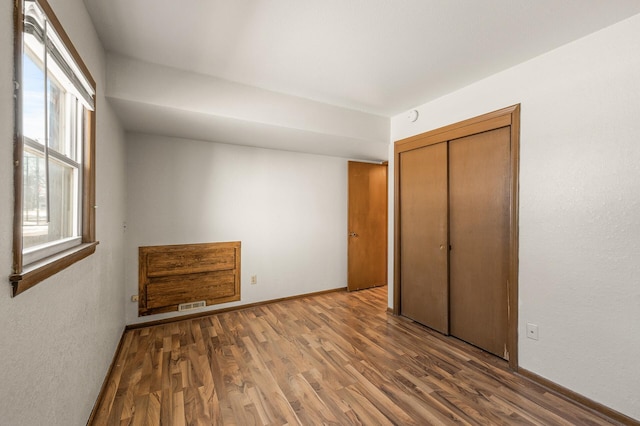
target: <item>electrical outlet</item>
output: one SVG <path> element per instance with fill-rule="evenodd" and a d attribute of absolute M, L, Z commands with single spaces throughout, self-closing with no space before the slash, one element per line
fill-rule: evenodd
<path fill-rule="evenodd" d="M 257 283 L 257 275 L 251 275 L 250 279 L 250 283 L 253 285 L 256 285 Z"/>
<path fill-rule="evenodd" d="M 528 323 L 527 322 L 526 330 L 527 334 L 527 338 L 535 340 L 539 339 L 538 331 L 538 327 L 536 324 Z"/>
<path fill-rule="evenodd" d="M 139 298 L 139 296 L 137 295 L 132 295 L 131 298 L 131 302 L 138 302 Z"/>

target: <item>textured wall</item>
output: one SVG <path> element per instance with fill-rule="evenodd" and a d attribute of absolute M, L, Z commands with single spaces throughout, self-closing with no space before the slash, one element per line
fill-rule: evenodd
<path fill-rule="evenodd" d="M 640 210 L 640 78 L 640 14 L 632 18 L 427 104 L 418 107 L 420 119 L 411 124 L 404 113 L 392 118 L 392 138 L 397 140 L 517 103 L 522 103 L 520 194 L 519 357 L 521 367 L 640 420 L 640 365 L 637 360 L 640 349 Z M 536 341 L 525 338 L 526 322 L 538 324 L 540 339 Z"/>
<path fill-rule="evenodd" d="M 128 295 L 137 294 L 138 246 L 224 241 L 242 241 L 241 301 L 213 306 L 217 308 L 267 300 L 346 286 L 347 160 L 340 158 L 135 134 L 128 134 L 127 139 L 127 174 L 128 188 L 127 211 L 126 286 Z M 172 313 L 137 318 L 137 303 L 128 302 L 127 323 L 147 321 L 176 315 Z M 258 275 L 258 285 L 250 285 L 250 275 Z"/>
<path fill-rule="evenodd" d="M 124 218 L 124 135 L 103 96 L 104 69 L 104 54 L 81 1 L 52 0 L 51 5 L 98 83 L 97 164 L 97 236 L 100 241 L 96 253 L 15 298 L 10 298 L 10 286 L 6 277 L 10 274 L 11 260 L 13 185 L 11 161 L 12 157 L 13 105 L 11 87 L 13 58 L 12 39 L 12 2 L 3 2 L 0 8 L 0 160 L 0 263 L 4 280 L 0 298 L 0 357 L 4 366 L 0 369 L 0 425 L 81 425 L 86 423 L 124 327 L 123 259 L 122 255 L 123 235 L 121 226 Z"/>

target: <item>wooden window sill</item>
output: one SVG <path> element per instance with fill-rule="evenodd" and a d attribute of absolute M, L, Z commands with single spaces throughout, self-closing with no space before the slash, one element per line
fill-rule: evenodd
<path fill-rule="evenodd" d="M 13 295 L 14 297 L 64 269 L 94 253 L 99 242 L 93 242 L 89 243 L 84 243 L 24 267 L 22 273 L 12 274 L 9 278 L 13 287 Z"/>

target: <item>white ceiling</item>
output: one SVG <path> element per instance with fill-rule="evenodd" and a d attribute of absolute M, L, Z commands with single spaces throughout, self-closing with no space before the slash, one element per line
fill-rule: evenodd
<path fill-rule="evenodd" d="M 107 51 L 143 61 L 207 75 L 220 79 L 381 116 L 390 117 L 555 48 L 640 12 L 640 0 L 256 0 L 85 0 L 86 6 Z"/>

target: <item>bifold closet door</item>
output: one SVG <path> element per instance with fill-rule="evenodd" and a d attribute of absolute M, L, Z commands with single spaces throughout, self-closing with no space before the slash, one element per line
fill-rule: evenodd
<path fill-rule="evenodd" d="M 400 248 L 401 264 L 400 269 L 402 287 L 400 309 L 401 314 L 445 334 L 449 332 L 448 258 L 447 221 L 448 211 L 447 174 L 447 143 L 440 143 L 401 153 L 400 162 L 399 188 L 402 201 L 400 209 L 400 231 L 401 239 Z"/>
<path fill-rule="evenodd" d="M 449 175 L 450 277 L 450 334 L 503 358 L 507 358 L 508 302 L 507 284 L 509 267 L 510 148 L 510 128 L 506 127 L 454 140 L 449 142 Z"/>

